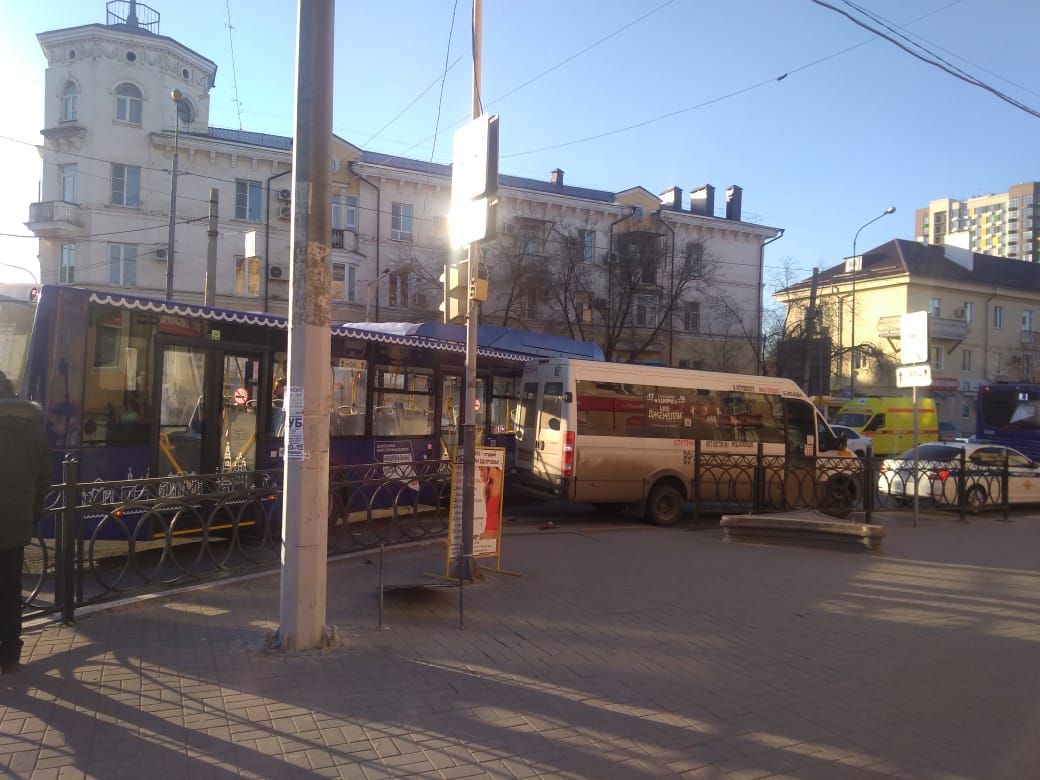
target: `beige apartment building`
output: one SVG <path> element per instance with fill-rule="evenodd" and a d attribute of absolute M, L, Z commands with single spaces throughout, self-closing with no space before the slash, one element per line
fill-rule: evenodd
<path fill-rule="evenodd" d="M 975 252 L 1037 263 L 1040 259 L 1040 182 L 1027 182 L 1010 186 L 1005 193 L 981 195 L 962 200 L 947 198 L 930 201 L 929 207 L 915 210 L 915 235 L 917 241 L 941 246 L 947 243 L 947 237 L 963 233 L 967 243 L 963 244 Z"/>
<path fill-rule="evenodd" d="M 291 269 L 290 231 L 293 208 L 292 138 L 209 126 L 209 104 L 218 64 L 159 32 L 159 13 L 139 2 L 125 19 L 110 11 L 106 22 L 68 27 L 37 35 L 46 59 L 41 198 L 30 206 L 27 226 L 38 237 L 42 282 L 122 289 L 193 303 L 202 303 L 210 244 L 208 221 L 213 192 L 217 211 L 215 306 L 285 314 L 288 304 Z M 676 186 L 659 193 L 636 185 L 615 192 L 571 186 L 558 168 L 543 180 L 501 175 L 498 198 L 498 237 L 484 245 L 480 274 L 489 277 L 490 298 L 482 307 L 481 322 L 556 333 L 598 342 L 609 330 L 616 338 L 615 360 L 634 357 L 680 366 L 754 372 L 759 366 L 763 248 L 780 230 L 741 220 L 742 188 L 732 185 L 716 208 L 714 187 L 702 185 L 687 196 Z M 451 166 L 382 154 L 333 137 L 331 160 L 330 294 L 334 321 L 436 321 L 443 298 L 441 272 L 461 256 L 448 245 Z M 636 266 L 640 271 L 625 289 L 618 289 L 618 268 Z"/>
<path fill-rule="evenodd" d="M 897 238 L 816 275 L 815 336 L 831 340 L 830 396 L 848 396 L 853 372 L 856 396 L 910 394 L 896 386 L 895 370 L 900 364 L 900 314 L 921 311 L 928 312 L 932 385 L 922 391 L 936 400 L 941 420 L 953 422 L 967 436 L 975 431 L 975 401 L 980 384 L 1040 380 L 1040 265 L 973 252 L 954 246 L 935 246 Z M 807 279 L 775 293 L 774 298 L 787 307 L 788 322 L 804 322 L 812 298 L 813 279 Z M 853 317 L 855 321 L 855 350 L 852 343 Z"/>

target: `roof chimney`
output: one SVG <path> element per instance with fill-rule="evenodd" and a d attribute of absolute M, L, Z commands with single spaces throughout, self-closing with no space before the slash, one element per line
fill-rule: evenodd
<path fill-rule="evenodd" d="M 714 216 L 714 205 L 715 189 L 711 184 L 706 184 L 694 189 L 691 193 L 691 213 L 704 216 Z"/>
<path fill-rule="evenodd" d="M 662 208 L 678 211 L 682 209 L 682 200 L 683 192 L 681 188 L 674 186 L 673 187 L 661 193 L 659 197 Z"/>
<path fill-rule="evenodd" d="M 727 189 L 726 220 L 741 221 L 741 204 L 742 188 L 736 185 L 732 185 Z"/>
<path fill-rule="evenodd" d="M 564 183 L 564 170 L 557 168 L 551 172 L 551 183 L 555 186 L 562 187 Z"/>

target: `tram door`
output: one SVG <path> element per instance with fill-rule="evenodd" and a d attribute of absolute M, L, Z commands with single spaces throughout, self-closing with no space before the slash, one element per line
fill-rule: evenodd
<path fill-rule="evenodd" d="M 157 475 L 210 473 L 228 471 L 247 471 L 255 469 L 261 366 L 261 354 L 188 345 L 167 345 L 162 350 L 160 361 L 161 375 L 159 385 L 161 389 Z"/>
<path fill-rule="evenodd" d="M 465 419 L 465 409 L 462 404 L 465 388 L 465 378 L 461 375 L 445 374 L 442 379 L 440 430 L 442 456 L 453 458 L 461 441 L 460 437 Z M 477 376 L 476 381 L 476 396 L 479 401 L 475 406 L 474 421 L 477 430 L 476 437 L 477 444 L 482 444 L 484 440 L 488 410 L 485 402 L 486 384 L 484 376 Z"/>

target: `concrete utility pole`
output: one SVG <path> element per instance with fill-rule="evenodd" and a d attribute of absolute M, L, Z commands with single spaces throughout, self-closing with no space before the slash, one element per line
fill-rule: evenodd
<path fill-rule="evenodd" d="M 207 262 L 205 285 L 204 304 L 214 307 L 216 300 L 217 239 L 218 235 L 218 211 L 219 191 L 216 187 L 210 189 L 209 211 Z"/>
<path fill-rule="evenodd" d="M 469 245 L 468 280 L 468 311 L 466 337 L 464 411 L 463 422 L 463 529 L 461 559 L 459 563 L 459 579 L 476 582 L 484 579 L 473 554 L 474 508 L 476 444 L 476 428 L 475 405 L 477 384 L 476 375 L 479 305 L 472 292 L 479 275 L 480 253 L 480 242 L 473 242 Z M 473 68 L 472 87 L 472 119 L 478 119 L 481 115 L 482 0 L 473 0 L 472 21 Z"/>
<path fill-rule="evenodd" d="M 172 300 L 174 275 L 175 242 L 177 195 L 177 186 L 179 170 L 179 129 L 180 107 L 183 96 L 179 89 L 174 89 L 171 93 L 171 98 L 175 104 L 175 123 L 174 146 L 172 162 L 172 174 L 167 249 L 166 281 L 165 296 L 166 300 Z"/>
<path fill-rule="evenodd" d="M 282 530 L 282 571 L 278 646 L 289 652 L 319 647 L 332 637 L 325 625 L 327 589 L 327 524 L 329 468 L 329 412 L 331 405 L 331 353 L 330 244 L 331 203 L 328 197 L 332 124 L 333 46 L 334 5 L 328 0 L 299 0 L 296 111 L 294 136 L 291 241 L 293 251 L 290 280 L 287 412 Z"/>

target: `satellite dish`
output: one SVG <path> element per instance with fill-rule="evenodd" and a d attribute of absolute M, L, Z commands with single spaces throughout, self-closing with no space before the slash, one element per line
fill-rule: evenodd
<path fill-rule="evenodd" d="M 636 205 L 632 207 L 632 218 L 638 221 L 642 221 L 645 217 L 645 210 L 641 205 Z"/>

